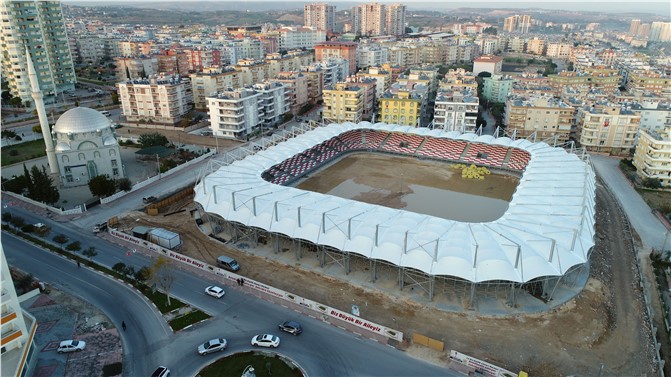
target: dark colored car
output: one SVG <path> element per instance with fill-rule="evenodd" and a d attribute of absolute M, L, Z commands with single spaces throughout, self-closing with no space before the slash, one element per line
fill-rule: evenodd
<path fill-rule="evenodd" d="M 147 204 L 150 203 L 154 202 L 158 199 L 154 196 L 151 196 L 147 197 L 143 197 L 143 203 Z"/>
<path fill-rule="evenodd" d="M 286 321 L 279 325 L 279 329 L 286 332 L 294 335 L 298 335 L 302 333 L 302 329 L 301 324 L 295 321 Z"/>

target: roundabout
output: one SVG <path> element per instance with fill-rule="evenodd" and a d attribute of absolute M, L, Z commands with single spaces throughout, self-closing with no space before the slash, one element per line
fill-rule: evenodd
<path fill-rule="evenodd" d="M 252 377 L 264 377 L 268 376 L 279 377 L 302 377 L 306 376 L 301 367 L 297 365 L 294 361 L 283 355 L 270 351 L 246 351 L 237 353 L 218 359 L 201 370 L 197 375 L 201 377 L 233 376 Z"/>

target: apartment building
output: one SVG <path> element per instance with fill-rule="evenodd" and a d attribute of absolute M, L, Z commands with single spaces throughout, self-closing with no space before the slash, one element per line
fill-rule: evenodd
<path fill-rule="evenodd" d="M 511 76 L 497 75 L 491 75 L 493 76 L 483 78 L 483 89 L 482 93 L 484 98 L 491 102 L 505 103 L 508 96 L 511 92 L 515 81 Z"/>
<path fill-rule="evenodd" d="M 367 4 L 361 4 L 356 6 L 351 9 L 351 20 L 353 27 L 353 32 L 358 35 L 367 36 L 374 36 L 385 35 L 387 31 L 386 12 L 385 5 L 377 3 L 369 3 Z"/>
<path fill-rule="evenodd" d="M 376 109 L 377 98 L 376 93 L 376 80 L 371 78 L 354 76 L 351 76 L 346 79 L 346 83 L 359 87 L 363 89 L 363 105 L 362 120 L 374 120 Z"/>
<path fill-rule="evenodd" d="M 642 179 L 651 178 L 658 179 L 662 185 L 662 187 L 671 188 L 671 126 L 667 126 L 664 130 L 659 132 L 651 130 L 640 130 L 633 161 L 633 163 L 637 170 L 637 175 Z"/>
<path fill-rule="evenodd" d="M 381 98 L 384 93 L 389 90 L 392 83 L 392 75 L 391 71 L 385 69 L 379 66 L 374 67 L 369 67 L 368 69 L 362 70 L 356 73 L 356 77 L 370 78 L 376 80 L 376 97 Z"/>
<path fill-rule="evenodd" d="M 476 123 L 478 114 L 479 100 L 477 96 L 477 90 L 467 89 L 462 90 L 444 89 L 440 89 L 437 93 L 434 110 L 434 121 L 433 128 L 442 129 L 448 131 L 458 131 L 463 133 L 476 131 Z"/>
<path fill-rule="evenodd" d="M 347 122 L 358 123 L 363 119 L 364 101 L 364 88 L 351 83 L 340 82 L 332 86 L 326 87 L 323 91 L 323 119 L 330 122 L 339 123 Z"/>
<path fill-rule="evenodd" d="M 152 42 L 142 41 L 124 41 L 120 40 L 118 43 L 119 48 L 119 52 L 122 56 L 129 57 L 145 55 L 150 55 L 152 52 Z"/>
<path fill-rule="evenodd" d="M 574 88 L 583 86 L 590 88 L 599 88 L 605 91 L 614 91 L 619 87 L 620 77 L 615 70 L 609 70 L 608 72 L 604 71 L 597 74 L 593 74 L 583 73 L 564 71 L 558 74 L 548 75 L 548 82 L 555 96 L 559 97 L 566 87 L 572 87 Z"/>
<path fill-rule="evenodd" d="M 629 91 L 639 90 L 643 92 L 649 92 L 658 95 L 666 96 L 667 98 L 671 98 L 671 77 L 670 75 L 649 71 L 634 71 L 629 74 L 626 84 L 626 89 Z"/>
<path fill-rule="evenodd" d="M 474 76 L 472 72 L 464 70 L 462 67 L 457 69 L 450 69 L 444 76 L 444 77 L 438 84 L 441 89 L 458 90 L 471 90 L 477 93 L 478 84 L 476 76 Z"/>
<path fill-rule="evenodd" d="M 349 64 L 349 72 L 356 73 L 356 57 L 357 43 L 353 42 L 343 42 L 334 41 L 330 42 L 324 42 L 320 43 L 315 46 L 315 61 L 323 61 L 332 58 L 341 58 L 347 60 Z"/>
<path fill-rule="evenodd" d="M 528 33 L 532 22 L 531 15 L 514 15 L 504 19 L 504 23 L 503 30 L 510 33 L 519 33 L 524 34 Z"/>
<path fill-rule="evenodd" d="M 641 116 L 639 130 L 650 130 L 659 133 L 663 133 L 666 128 L 671 127 L 671 104 L 657 100 L 650 100 L 646 101 L 641 101 L 640 104 L 632 105 L 632 109 L 639 112 Z"/>
<path fill-rule="evenodd" d="M 473 60 L 473 74 L 477 76 L 482 72 L 488 72 L 492 74 L 501 74 L 503 58 L 499 56 L 489 55 L 484 55 L 480 57 Z"/>
<path fill-rule="evenodd" d="M 524 138 L 536 133 L 537 140 L 556 138 L 558 142 L 565 142 L 569 140 L 574 114 L 574 108 L 563 102 L 554 98 L 548 97 L 528 97 L 510 96 L 506 101 L 504 115 L 504 123 L 510 133 L 515 132 L 518 138 Z"/>
<path fill-rule="evenodd" d="M 405 26 L 406 6 L 402 4 L 386 4 L 385 7 L 386 35 L 392 35 L 399 36 L 405 34 Z"/>
<path fill-rule="evenodd" d="M 555 43 L 551 42 L 547 44 L 546 51 L 546 56 L 553 58 L 563 58 L 565 59 L 570 57 L 573 45 L 569 43 Z"/>
<path fill-rule="evenodd" d="M 279 36 L 279 50 L 285 50 L 298 49 L 302 48 L 309 49 L 313 49 L 316 44 L 326 41 L 326 30 L 321 30 L 315 27 L 286 27 L 283 27 L 278 30 Z"/>
<path fill-rule="evenodd" d="M 539 55 L 545 55 L 546 41 L 537 37 L 535 37 L 526 41 L 526 52 L 530 54 Z"/>
<path fill-rule="evenodd" d="M 270 82 L 281 82 L 285 87 L 286 93 L 290 103 L 290 110 L 292 114 L 297 115 L 303 106 L 307 104 L 309 99 L 308 94 L 308 76 L 298 71 L 292 72 L 282 72 L 277 75 L 275 79 L 270 80 Z"/>
<path fill-rule="evenodd" d="M 308 27 L 312 27 L 325 32 L 330 33 L 334 31 L 335 23 L 335 6 L 323 3 L 304 4 L 304 25 Z"/>
<path fill-rule="evenodd" d="M 0 42 L 3 46 L 3 53 L 1 57 L 2 77 L 9 83 L 9 90 L 12 95 L 32 103 L 31 89 L 27 71 L 27 58 L 26 51 L 30 52 L 37 75 L 39 86 L 45 97 L 45 102 L 54 102 L 56 95 L 64 91 L 73 90 L 76 82 L 73 61 L 68 43 L 60 1 L 0 1 L 0 25 L 3 31 L 0 36 Z"/>
<path fill-rule="evenodd" d="M 312 104 L 316 104 L 322 100 L 324 85 L 324 71 L 320 67 L 316 66 L 309 66 L 301 69 L 301 73 L 305 75 L 307 79 L 308 91 L 308 101 Z"/>
<path fill-rule="evenodd" d="M 106 56 L 104 40 L 95 35 L 83 34 L 78 35 L 69 35 L 68 40 L 73 61 L 79 64 L 84 63 L 98 65 Z"/>
<path fill-rule="evenodd" d="M 211 126 L 214 134 L 220 137 L 237 140 L 248 140 L 250 136 L 263 130 L 280 124 L 285 113 L 289 111 L 290 102 L 283 84 L 278 82 L 264 82 L 249 87 L 230 90 L 225 90 L 207 98 Z"/>
<path fill-rule="evenodd" d="M 216 68 L 212 67 L 201 72 L 198 72 L 190 75 L 191 80 L 193 100 L 195 108 L 199 110 L 203 110 L 207 109 L 207 97 L 219 92 L 229 89 L 237 89 L 243 86 L 240 79 L 240 75 L 237 70 L 230 68 Z"/>
<path fill-rule="evenodd" d="M 379 66 L 388 62 L 389 62 L 389 51 L 387 47 L 375 44 L 369 44 L 367 45 L 358 45 L 356 53 L 356 65 L 358 69 L 363 69 L 363 68 Z"/>
<path fill-rule="evenodd" d="M 36 318 L 21 308 L 19 299 L 17 295 L 2 244 L 0 247 L 0 259 L 1 305 L 2 319 L 0 323 L 2 336 L 2 356 L 0 366 L 1 376 L 30 376 L 34 370 L 39 356 L 39 351 L 36 347 L 34 340 L 37 324 Z"/>
<path fill-rule="evenodd" d="M 130 80 L 116 84 L 119 94 L 123 116 L 127 122 L 144 122 L 171 125 L 177 125 L 192 108 L 193 103 L 192 86 L 189 79 L 176 76 L 154 76 L 148 79 Z"/>
<path fill-rule="evenodd" d="M 153 76 L 159 73 L 158 57 L 148 56 L 140 56 L 138 57 L 118 57 L 114 59 L 116 67 L 116 71 L 117 79 L 121 81 L 139 79 Z"/>
<path fill-rule="evenodd" d="M 322 71 L 322 76 L 323 86 L 326 87 L 333 86 L 337 83 L 342 82 L 350 75 L 349 69 L 350 65 L 347 60 L 340 58 L 332 58 L 322 61 L 316 62 L 306 67 L 301 68 L 304 71 Z"/>
<path fill-rule="evenodd" d="M 576 120 L 580 145 L 592 152 L 608 153 L 612 155 L 630 155 L 635 144 L 636 137 L 639 131 L 640 119 L 640 115 L 625 107 L 615 106 L 597 106 L 593 107 L 589 106 L 578 109 Z"/>
<path fill-rule="evenodd" d="M 380 115 L 379 120 L 384 123 L 395 124 L 406 126 L 418 127 L 422 126 L 421 122 L 423 106 L 423 101 L 420 94 L 412 91 L 404 90 L 399 90 L 394 92 L 390 91 L 386 92 L 379 101 Z"/>
<path fill-rule="evenodd" d="M 181 51 L 185 54 L 189 64 L 189 71 L 201 71 L 206 68 L 222 65 L 221 54 L 221 50 L 214 48 L 197 47 L 193 48 L 185 48 Z"/>
<path fill-rule="evenodd" d="M 296 71 L 300 70 L 302 67 L 310 65 L 314 62 L 314 53 L 310 51 L 296 50 L 292 50 L 283 55 L 279 54 L 280 53 L 266 55 L 265 61 L 268 67 L 267 69 L 268 77 L 273 78 L 281 72 Z"/>

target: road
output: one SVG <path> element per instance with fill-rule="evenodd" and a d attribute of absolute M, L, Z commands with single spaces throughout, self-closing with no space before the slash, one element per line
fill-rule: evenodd
<path fill-rule="evenodd" d="M 591 155 L 591 160 L 596 171 L 603 179 L 610 189 L 629 218 L 632 225 L 640 236 L 646 253 L 653 248 L 661 249 L 663 246 L 664 241 L 667 234 L 667 230 L 659 220 L 652 212 L 650 208 L 632 186 L 620 170 L 618 165 L 619 159 L 598 155 Z M 667 239 L 666 249 L 671 246 L 667 243 L 671 240 Z"/>
<path fill-rule="evenodd" d="M 250 349 L 249 341 L 255 334 L 268 332 L 281 335 L 282 343 L 278 351 L 299 363 L 309 375 L 368 376 L 416 376 L 420 375 L 451 376 L 459 375 L 446 369 L 412 358 L 397 350 L 341 330 L 323 322 L 297 314 L 287 309 L 246 294 L 235 287 L 228 287 L 224 298 L 217 300 L 204 294 L 203 288 L 215 282 L 175 268 L 175 282 L 171 291 L 174 296 L 214 316 L 211 320 L 171 335 L 163 320 L 137 293 L 116 281 L 91 271 L 78 271 L 75 264 L 61 257 L 28 244 L 13 236 L 3 233 L 2 242 L 9 264 L 24 270 L 68 293 L 76 295 L 102 309 L 117 326 L 124 319 L 129 330 L 121 333 L 124 349 L 124 371 L 125 376 L 148 375 L 158 364 L 167 364 L 176 376 L 195 375 L 198 370 L 223 354 L 198 357 L 194 351 L 198 345 L 214 337 L 226 337 L 230 345 L 224 355 Z M 108 268 L 120 261 L 137 269 L 152 263 L 149 258 L 139 253 L 128 254 L 117 246 L 87 234 L 82 234 L 74 228 L 43 219 L 52 229 L 52 235 L 62 232 L 72 240 L 79 239 L 84 249 L 93 244 L 99 253 L 94 259 Z M 277 324 L 291 318 L 303 323 L 304 333 L 296 337 L 277 332 Z M 16 208 L 13 212 L 31 222 L 38 217 Z"/>

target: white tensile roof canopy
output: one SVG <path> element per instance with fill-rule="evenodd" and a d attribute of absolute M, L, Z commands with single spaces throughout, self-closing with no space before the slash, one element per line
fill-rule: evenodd
<path fill-rule="evenodd" d="M 456 277 L 476 283 L 499 280 L 523 283 L 545 276 L 562 276 L 572 267 L 586 262 L 594 242 L 595 175 L 590 164 L 560 148 L 528 141 L 409 127 L 363 122 L 358 124 L 346 123 L 321 127 L 222 167 L 202 179 L 195 188 L 195 200 L 207 212 L 221 216 L 225 220 L 308 241 L 358 255 L 421 271 L 430 275 Z M 527 151 L 531 157 L 505 214 L 495 221 L 484 223 L 465 223 L 341 198 L 270 183 L 261 178 L 262 173 L 278 163 L 345 132 L 358 129 L 366 129 L 414 134 L 512 147 Z"/>

